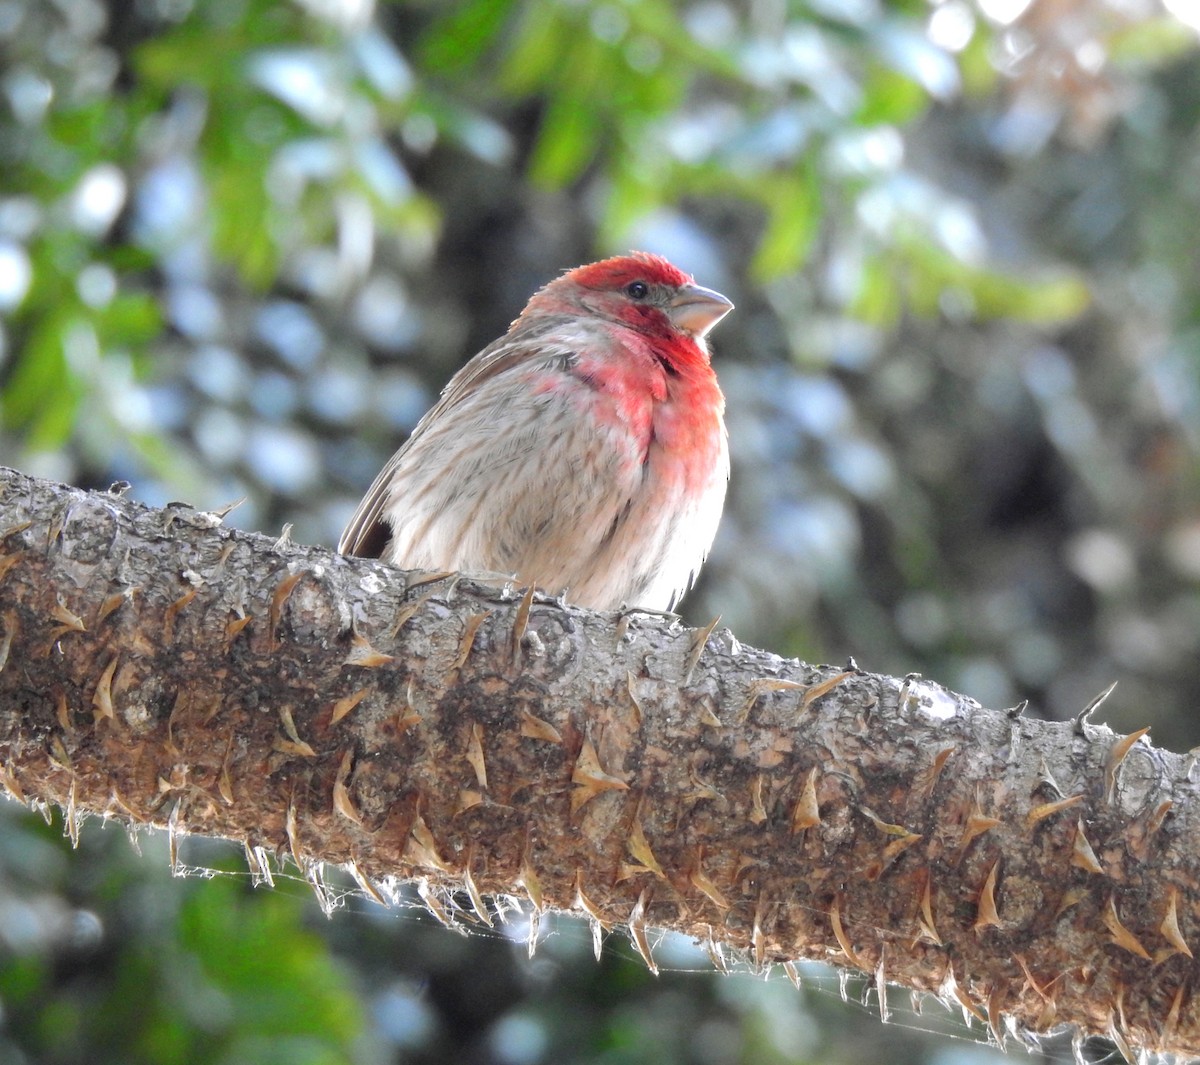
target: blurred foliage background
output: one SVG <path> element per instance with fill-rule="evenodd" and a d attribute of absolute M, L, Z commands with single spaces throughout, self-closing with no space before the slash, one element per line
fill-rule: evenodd
<path fill-rule="evenodd" d="M 1200 482 L 1196 458 L 1200 388 L 1200 60 L 1197 0 L 568 0 L 1 0 L 0 26 L 0 458 L 27 471 L 91 487 L 128 479 L 139 499 L 213 507 L 246 495 L 231 523 L 329 545 L 374 473 L 461 362 L 504 329 L 533 289 L 566 267 L 633 246 L 663 253 L 738 304 L 715 335 L 735 461 L 728 508 L 712 558 L 684 613 L 699 624 L 719 613 L 741 638 L 791 655 L 937 679 L 995 707 L 1030 699 L 1032 713 L 1065 718 L 1118 679 L 1102 715 L 1119 731 L 1152 724 L 1156 741 L 1181 750 L 1200 744 Z M 983 1062 L 1000 1058 L 940 1007 L 884 1028 L 828 975 L 798 993 L 783 979 L 719 978 L 687 943 L 663 943 L 667 972 L 656 980 L 614 939 L 597 965 L 586 928 L 564 921 L 527 961 L 523 933 L 458 938 L 408 910 L 385 911 L 357 898 L 327 921 L 303 883 L 253 889 L 240 856 L 200 840 L 185 844 L 185 859 L 218 875 L 171 880 L 162 839 L 144 839 L 140 856 L 118 829 L 87 825 L 74 852 L 61 830 L 10 806 L 0 822 L 0 1062 L 306 1062 L 619 1063 Z"/>

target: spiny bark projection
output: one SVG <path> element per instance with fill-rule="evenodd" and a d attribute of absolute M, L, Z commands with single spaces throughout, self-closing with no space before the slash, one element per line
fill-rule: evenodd
<path fill-rule="evenodd" d="M 488 893 L 522 893 L 537 907 L 579 911 L 606 925 L 624 925 L 651 965 L 646 928 L 673 928 L 769 964 L 813 957 L 957 1000 L 996 1030 L 1041 1031 L 1069 1022 L 1132 1046 L 1200 1055 L 1200 1013 L 1191 945 L 1200 941 L 1200 863 L 1193 761 L 1099 726 L 1049 723 L 986 710 L 933 684 L 799 663 L 739 645 L 730 633 L 688 629 L 660 616 L 591 614 L 515 588 L 419 574 L 215 527 L 220 519 L 180 507 L 157 510 L 0 471 L 0 774 L 12 795 L 86 813 L 234 839 L 311 862 L 347 864 L 364 883 L 418 877 L 435 912 L 454 890 L 483 913 Z"/>

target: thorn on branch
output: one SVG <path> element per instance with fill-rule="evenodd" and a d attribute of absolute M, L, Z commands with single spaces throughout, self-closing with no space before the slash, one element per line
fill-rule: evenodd
<path fill-rule="evenodd" d="M 652 974 L 658 976 L 659 968 L 652 955 L 651 949 L 646 934 L 646 925 L 645 914 L 649 889 L 645 889 L 641 893 L 631 912 L 628 924 L 631 939 L 635 948 Z"/>
<path fill-rule="evenodd" d="M 528 845 L 522 857 L 522 863 L 519 874 L 519 881 L 524 887 L 534 908 L 536 914 L 543 910 L 543 894 L 540 879 L 532 865 Z"/>
<path fill-rule="evenodd" d="M 482 793 L 474 789 L 468 788 L 461 788 L 458 794 L 458 801 L 454 811 L 456 815 L 481 804 L 484 800 Z"/>
<path fill-rule="evenodd" d="M 802 985 L 801 978 L 798 968 L 794 961 L 789 960 L 782 962 L 782 967 L 789 980 L 793 985 L 796 990 L 800 990 Z"/>
<path fill-rule="evenodd" d="M 932 899 L 932 872 L 927 869 L 924 880 L 923 888 L 919 904 L 918 921 L 919 932 L 917 937 L 918 941 L 922 935 L 938 947 L 944 945 L 937 931 L 934 919 Z"/>
<path fill-rule="evenodd" d="M 346 783 L 353 764 L 353 752 L 347 749 L 343 754 L 334 782 L 332 800 L 334 810 L 360 828 L 363 826 L 363 820 L 356 808 L 350 796 Z"/>
<path fill-rule="evenodd" d="M 1074 887 L 1065 891 L 1060 899 L 1059 904 L 1055 912 L 1054 917 L 1056 921 L 1064 913 L 1087 897 L 1087 891 L 1080 887 Z"/>
<path fill-rule="evenodd" d="M 751 682 L 746 700 L 736 718 L 735 723 L 739 726 L 745 724 L 758 701 L 765 693 L 776 691 L 801 690 L 807 690 L 809 686 L 803 683 L 775 677 L 756 678 Z"/>
<path fill-rule="evenodd" d="M 1148 961 L 1152 961 L 1151 956 L 1138 939 L 1120 921 L 1116 908 L 1114 895 L 1110 895 L 1104 912 L 1103 922 L 1111 935 L 1112 943 Z"/>
<path fill-rule="evenodd" d="M 1062 799 L 1037 805 L 1030 810 L 1026 817 L 1026 827 L 1031 829 L 1036 824 L 1058 813 L 1077 805 L 1084 800 L 1084 795 L 1080 793 Z"/>
<path fill-rule="evenodd" d="M 832 930 L 835 938 L 851 965 L 862 971 L 871 971 L 855 950 L 846 933 L 842 923 L 840 910 L 841 898 L 840 893 L 834 896 L 829 913 Z"/>
<path fill-rule="evenodd" d="M 686 687 L 691 683 L 692 675 L 704 652 L 709 638 L 721 619 L 721 615 L 717 615 L 705 628 L 694 630 L 691 637 L 689 651 L 685 662 L 681 686 Z"/>
<path fill-rule="evenodd" d="M 689 882 L 723 912 L 728 911 L 731 907 L 730 902 L 720 891 L 715 884 L 704 872 L 702 866 L 703 853 L 701 849 L 697 855 L 696 863 L 689 876 Z"/>
<path fill-rule="evenodd" d="M 472 875 L 470 867 L 473 854 L 469 854 L 463 872 L 463 883 L 474 912 L 482 923 L 489 928 L 495 927 L 492 917 L 478 888 Z"/>
<path fill-rule="evenodd" d="M 1124 761 L 1138 741 L 1151 730 L 1147 726 L 1116 741 L 1113 746 L 1106 761 L 1104 776 L 1106 801 L 1112 804 L 1115 794 L 1118 772 Z"/>
<path fill-rule="evenodd" d="M 164 634 L 164 643 L 168 645 L 174 641 L 174 628 L 177 617 L 195 598 L 199 589 L 193 585 L 188 588 L 185 593 L 167 606 L 164 612 L 163 626 Z"/>
<path fill-rule="evenodd" d="M 25 552 L 14 552 L 4 555 L 0 555 L 0 581 L 2 581 L 12 567 L 24 557 Z"/>
<path fill-rule="evenodd" d="M 234 805 L 235 798 L 230 771 L 230 761 L 233 749 L 234 735 L 231 729 L 229 733 L 218 779 L 218 791 L 223 801 L 230 806 Z"/>
<path fill-rule="evenodd" d="M 13 641 L 18 631 L 18 622 L 16 613 L 11 611 L 4 614 L 4 633 L 0 640 L 0 673 L 6 667 L 9 657 Z"/>
<path fill-rule="evenodd" d="M 417 814 L 414 818 L 410 832 L 409 850 L 413 853 L 415 863 L 444 872 L 451 872 L 451 867 L 441 856 L 438 844 L 422 814 Z"/>
<path fill-rule="evenodd" d="M 243 613 L 229 620 L 225 626 L 225 650 L 228 651 L 236 637 L 245 629 L 252 619 L 251 615 Z"/>
<path fill-rule="evenodd" d="M 883 943 L 880 947 L 879 961 L 875 969 L 874 980 L 881 1023 L 887 1024 L 890 1019 L 890 1011 L 888 1005 L 888 997 L 886 971 L 886 960 L 887 944 Z"/>
<path fill-rule="evenodd" d="M 383 907 L 389 907 L 389 902 L 371 880 L 360 868 L 356 860 L 352 860 L 347 867 L 355 881 L 368 897 Z"/>
<path fill-rule="evenodd" d="M 102 603 L 98 609 L 93 625 L 97 627 L 109 616 L 127 602 L 132 602 L 133 598 L 142 590 L 139 586 L 128 586 L 121 591 L 109 595 Z"/>
<path fill-rule="evenodd" d="M 930 765 L 918 771 L 914 779 L 914 795 L 926 799 L 931 797 L 942 772 L 949 758 L 956 751 L 956 747 L 952 745 L 941 748 L 934 756 Z"/>
<path fill-rule="evenodd" d="M 819 826 L 821 821 L 816 790 L 816 781 L 818 770 L 815 766 L 808 773 L 805 784 L 793 810 L 790 832 L 794 835 L 809 828 Z"/>
<path fill-rule="evenodd" d="M 406 584 L 405 593 L 415 588 L 430 584 L 439 583 L 450 578 L 452 582 L 447 592 L 447 598 L 451 595 L 456 584 L 457 573 L 452 570 L 443 570 L 425 572 L 411 578 Z"/>
<path fill-rule="evenodd" d="M 306 571 L 301 569 L 282 578 L 273 593 L 268 612 L 268 649 L 274 652 L 278 647 L 278 630 L 284 606 L 297 585 L 304 576 Z"/>
<path fill-rule="evenodd" d="M 763 792 L 766 780 L 765 775 L 760 773 L 755 778 L 751 788 L 751 811 L 749 817 L 750 822 L 757 825 L 766 821 L 768 816 L 764 805 Z"/>
<path fill-rule="evenodd" d="M 626 686 L 630 699 L 634 714 L 634 729 L 641 728 L 643 714 L 642 706 L 637 694 L 637 678 L 632 670 L 626 670 Z"/>
<path fill-rule="evenodd" d="M 233 511 L 239 507 L 246 501 L 246 497 L 243 496 L 209 512 L 217 521 L 218 525 Z"/>
<path fill-rule="evenodd" d="M 354 692 L 335 701 L 331 709 L 329 725 L 333 726 L 339 722 L 358 706 L 372 689 L 364 687 L 359 689 Z"/>
<path fill-rule="evenodd" d="M 522 643 L 528 624 L 535 590 L 535 586 L 531 583 L 527 588 L 518 605 L 514 618 L 512 641 L 512 662 L 514 670 L 520 669 Z"/>
<path fill-rule="evenodd" d="M 394 656 L 377 651 L 366 637 L 359 633 L 352 623 L 350 635 L 351 648 L 343 661 L 343 665 L 365 668 L 375 668 L 386 665 L 394 660 Z"/>
<path fill-rule="evenodd" d="M 1150 816 L 1147 822 L 1147 835 L 1153 835 L 1160 829 L 1167 815 L 1174 805 L 1174 800 L 1163 800 Z"/>
<path fill-rule="evenodd" d="M 61 627 L 55 630 L 56 635 L 52 638 L 51 643 L 59 636 L 69 631 L 74 632 L 86 632 L 86 627 L 82 618 L 72 612 L 59 600 L 51 610 L 51 617 L 60 623 Z"/>
<path fill-rule="evenodd" d="M 762 972 L 765 963 L 766 951 L 766 938 L 762 923 L 763 911 L 763 899 L 760 895 L 755 907 L 751 938 L 755 971 Z"/>
<path fill-rule="evenodd" d="M 807 687 L 801 699 L 800 708 L 802 712 L 808 709 L 814 702 L 830 692 L 850 678 L 859 674 L 857 669 L 848 669 L 819 683 Z"/>
<path fill-rule="evenodd" d="M 483 726 L 478 722 L 472 722 L 470 729 L 466 757 L 475 774 L 477 782 L 480 788 L 486 790 L 488 786 L 486 767 L 483 746 Z"/>
<path fill-rule="evenodd" d="M 965 823 L 955 861 L 961 862 L 972 842 L 980 836 L 1003 824 L 1000 819 L 984 815 L 980 803 L 980 797 L 977 791 L 972 808 Z"/>
<path fill-rule="evenodd" d="M 75 731 L 71 719 L 67 698 L 61 687 L 55 686 L 53 691 L 56 705 L 56 719 L 63 732 L 69 735 Z"/>
<path fill-rule="evenodd" d="M 1085 833 L 1082 820 L 1077 818 L 1076 831 L 1073 846 L 1073 852 L 1070 864 L 1091 873 L 1103 875 L 1104 871 Z"/>
<path fill-rule="evenodd" d="M 562 736 L 558 729 L 548 722 L 535 716 L 527 710 L 522 709 L 520 735 L 529 738 L 552 743 L 563 743 Z"/>
<path fill-rule="evenodd" d="M 629 852 L 642 867 L 664 881 L 667 877 L 655 856 L 638 817 L 635 813 L 627 843 Z"/>
<path fill-rule="evenodd" d="M 995 890 L 1001 859 L 997 859 L 992 865 L 982 887 L 977 904 L 976 919 L 971 929 L 978 934 L 988 927 L 1002 927 L 1002 922 L 999 916 L 995 896 Z"/>
<path fill-rule="evenodd" d="M 417 891 L 430 914 L 441 924 L 445 927 L 460 934 L 466 934 L 466 930 L 456 921 L 449 914 L 438 897 L 434 889 L 426 879 L 420 879 L 417 883 Z"/>
<path fill-rule="evenodd" d="M 1173 884 L 1168 891 L 1168 906 L 1162 922 L 1159 927 L 1160 934 L 1170 943 L 1174 950 L 1183 954 L 1189 958 L 1193 958 L 1193 954 L 1182 933 L 1178 920 L 1177 904 L 1178 900 L 1178 890 Z"/>
<path fill-rule="evenodd" d="M 1080 711 L 1073 720 L 1073 725 L 1077 734 L 1086 736 L 1090 718 L 1110 696 L 1117 686 L 1117 682 L 1115 680 L 1111 685 L 1098 695 Z"/>
<path fill-rule="evenodd" d="M 572 773 L 572 782 L 576 785 L 571 798 L 571 811 L 574 815 L 582 806 L 597 795 L 610 790 L 628 790 L 629 785 L 620 778 L 606 773 L 601 767 L 598 756 L 590 739 L 585 738 L 582 745 Z"/>
<path fill-rule="evenodd" d="M 102 720 L 115 720 L 115 711 L 112 693 L 112 681 L 118 665 L 120 656 L 116 654 L 110 661 L 102 673 L 98 682 L 97 687 L 92 699 L 94 721 L 98 724 Z"/>
<path fill-rule="evenodd" d="M 296 754 L 308 758 L 316 758 L 316 750 L 299 736 L 293 717 L 291 707 L 285 704 L 280 706 L 278 711 L 284 731 L 289 742 L 290 746 L 277 743 L 277 747 L 290 754 Z"/>
<path fill-rule="evenodd" d="M 401 628 L 427 604 L 434 595 L 434 591 L 429 591 L 416 601 L 404 607 L 396 614 L 393 625 L 388 634 L 389 641 L 395 640 Z"/>
<path fill-rule="evenodd" d="M 575 878 L 575 890 L 574 905 L 581 909 L 605 931 L 611 930 L 611 924 L 604 919 L 600 911 L 584 892 L 582 881 L 582 870 L 577 870 Z"/>
<path fill-rule="evenodd" d="M 451 672 L 459 670 L 465 665 L 471 653 L 478 632 L 482 624 L 492 615 L 489 609 L 469 617 L 465 623 L 463 633 L 457 655 L 450 667 Z"/>

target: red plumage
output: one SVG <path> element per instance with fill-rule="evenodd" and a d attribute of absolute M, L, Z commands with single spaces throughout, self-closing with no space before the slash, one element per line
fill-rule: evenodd
<path fill-rule="evenodd" d="M 564 277 L 584 288 L 613 290 L 621 288 L 626 284 L 639 279 L 654 283 L 677 287 L 690 283 L 692 279 L 668 261 L 658 256 L 635 252 L 629 256 L 617 257 L 578 267 L 567 272 Z"/>

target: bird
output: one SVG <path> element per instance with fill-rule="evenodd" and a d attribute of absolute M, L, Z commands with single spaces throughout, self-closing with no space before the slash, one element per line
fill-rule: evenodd
<path fill-rule="evenodd" d="M 671 611 L 693 582 L 712 545 L 722 513 L 730 469 L 723 396 L 710 360 L 707 333 L 734 308 L 731 301 L 655 254 L 633 252 L 568 270 L 537 291 L 507 331 L 462 366 L 378 475 L 343 531 L 337 550 L 344 555 L 375 557 L 404 569 L 501 573 L 582 607 L 600 611 L 632 608 Z"/>

